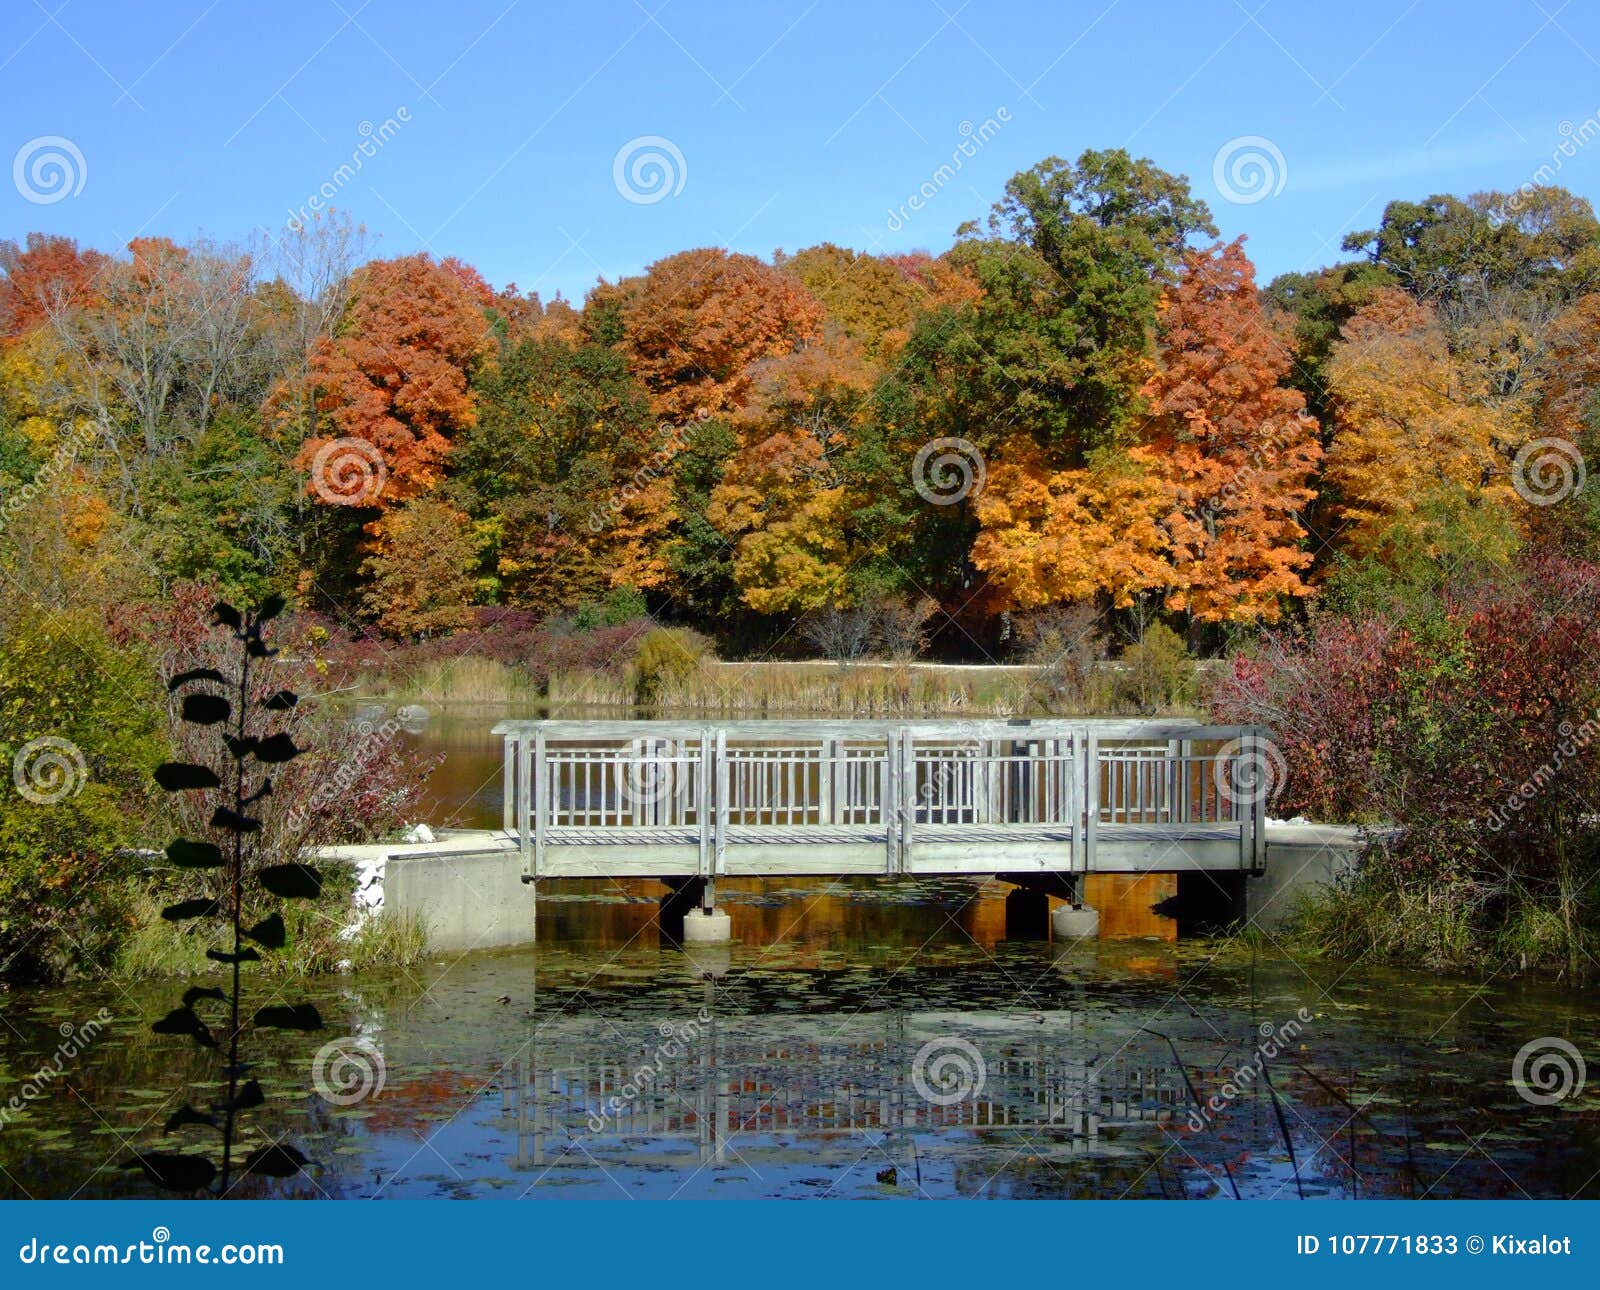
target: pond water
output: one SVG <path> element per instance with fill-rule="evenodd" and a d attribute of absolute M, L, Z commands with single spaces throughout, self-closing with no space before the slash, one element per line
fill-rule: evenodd
<path fill-rule="evenodd" d="M 293 1181 L 250 1181 L 240 1194 L 352 1197 L 1493 1197 L 1600 1196 L 1600 1092 L 1590 1085 L 1537 1105 L 1512 1080 L 1519 1051 L 1600 1053 L 1600 1021 L 1583 996 L 1519 981 L 1473 982 L 1290 957 L 1269 945 L 1182 939 L 1159 913 L 1160 880 L 1101 890 L 1111 937 L 1077 950 L 1006 938 L 1003 885 L 973 881 L 743 883 L 720 893 L 741 939 L 731 946 L 681 950 L 660 937 L 655 883 L 550 885 L 540 893 L 540 945 L 526 950 L 441 957 L 400 972 L 249 984 L 248 1006 L 310 998 L 327 1024 L 317 1035 L 264 1032 L 248 1042 L 269 1103 L 247 1117 L 249 1145 L 282 1136 L 314 1161 Z M 0 1197 L 153 1195 L 142 1175 L 118 1168 L 137 1146 L 205 1142 L 204 1129 L 161 1136 L 164 1119 L 186 1100 L 204 1105 L 220 1091 L 218 1063 L 185 1040 L 152 1036 L 148 1024 L 175 1003 L 184 983 L 106 984 L 0 996 Z M 490 721 L 438 724 L 424 738 L 448 754 L 439 782 L 471 824 L 497 819 L 498 761 Z"/>

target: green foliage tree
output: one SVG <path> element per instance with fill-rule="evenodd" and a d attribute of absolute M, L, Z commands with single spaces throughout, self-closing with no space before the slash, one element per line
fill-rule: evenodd
<path fill-rule="evenodd" d="M 1438 193 L 1421 202 L 1390 201 L 1377 228 L 1350 233 L 1342 242 L 1346 251 L 1363 253 L 1415 295 L 1438 302 L 1475 290 L 1509 288 L 1521 291 L 1550 291 L 1568 300 L 1600 283 L 1600 226 L 1588 201 L 1554 185 L 1510 194 L 1486 191 L 1464 198 Z"/>

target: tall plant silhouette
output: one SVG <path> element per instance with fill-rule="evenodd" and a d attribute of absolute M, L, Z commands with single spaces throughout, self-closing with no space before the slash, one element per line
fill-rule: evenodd
<path fill-rule="evenodd" d="M 222 602 L 214 607 L 215 621 L 230 634 L 236 646 L 231 672 L 211 666 L 193 668 L 169 678 L 169 693 L 182 696 L 180 714 L 186 723 L 218 730 L 220 748 L 214 765 L 168 761 L 154 772 L 159 786 L 168 793 L 211 792 L 218 796 L 209 824 L 216 840 L 178 838 L 165 851 L 176 867 L 211 872 L 211 894 L 178 902 L 161 911 L 167 920 L 217 919 L 232 939 L 229 949 L 207 948 L 206 956 L 231 970 L 231 990 L 197 985 L 186 990 L 179 1005 L 151 1026 L 156 1034 L 187 1036 L 203 1049 L 225 1054 L 226 1100 L 205 1112 L 187 1103 L 166 1120 L 165 1135 L 191 1125 L 210 1127 L 221 1136 L 221 1176 L 210 1155 L 162 1151 L 140 1152 L 124 1167 L 140 1169 L 162 1188 L 193 1193 L 218 1182 L 218 1195 L 226 1196 L 234 1180 L 236 1135 L 241 1114 L 264 1104 L 263 1090 L 241 1061 L 241 966 L 286 945 L 286 929 L 281 913 L 273 912 L 246 927 L 245 908 L 258 903 L 247 882 L 280 899 L 315 899 L 322 889 L 319 870 L 296 861 L 266 865 L 253 863 L 263 850 L 263 821 L 251 810 L 273 791 L 269 769 L 301 754 L 289 733 L 270 731 L 271 714 L 293 710 L 299 697 L 286 689 L 269 693 L 251 671 L 276 653 L 264 640 L 264 628 L 284 609 L 283 599 L 273 596 L 249 613 Z M 293 1145 L 274 1142 L 253 1149 L 237 1167 L 242 1175 L 291 1176 L 308 1162 Z M 316 1007 L 303 1003 L 260 1007 L 250 1019 L 253 1027 L 313 1031 L 323 1027 Z M 225 1032 L 222 1043 L 197 1008 L 206 1003 L 223 1005 Z"/>

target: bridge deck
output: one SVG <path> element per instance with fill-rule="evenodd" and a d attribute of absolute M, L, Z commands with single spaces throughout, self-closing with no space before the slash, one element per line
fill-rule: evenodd
<path fill-rule="evenodd" d="M 1180 871 L 1196 869 L 1261 870 L 1265 858 L 1264 802 L 1277 771 L 1275 750 L 1260 729 L 1165 721 L 1130 722 L 1041 720 L 940 722 L 808 721 L 718 723 L 511 721 L 494 727 L 505 738 L 505 828 L 520 845 L 528 877 L 974 873 L 1004 870 L 1066 873 Z"/>

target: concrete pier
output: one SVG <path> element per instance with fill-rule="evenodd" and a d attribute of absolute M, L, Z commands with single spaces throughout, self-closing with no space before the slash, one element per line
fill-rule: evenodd
<path fill-rule="evenodd" d="M 446 834 L 430 844 L 379 844 L 325 848 L 317 859 L 349 863 L 365 874 L 366 889 L 357 893 L 358 905 L 369 912 L 386 909 L 414 914 L 426 925 L 431 949 L 448 952 L 531 944 L 536 939 L 536 884 L 523 881 L 521 854 L 514 840 L 499 831 L 478 830 Z M 1265 827 L 1267 862 L 1263 874 L 1184 875 L 1216 896 L 1215 926 L 1243 922 L 1271 931 L 1279 927 L 1303 892 L 1332 886 L 1353 872 L 1368 835 L 1356 827 L 1269 822 Z M 1011 926 L 1012 902 L 1007 899 L 1008 939 L 1054 939 L 1058 944 L 1098 934 L 1098 913 L 1081 905 L 1082 889 L 1057 885 L 1044 890 L 1018 887 L 1015 928 Z M 715 904 L 716 918 L 697 917 L 694 933 L 688 931 L 689 913 L 705 908 L 700 879 L 680 878 L 661 897 L 661 922 L 667 943 L 712 944 L 729 941 L 736 912 Z M 1047 910 L 1050 894 L 1062 899 L 1053 912 Z M 1016 882 L 1018 874 L 1002 872 L 1003 879 Z M 716 936 L 708 942 L 700 937 L 716 928 Z"/>

